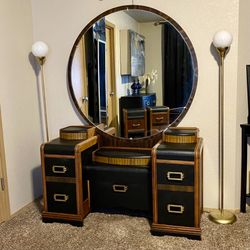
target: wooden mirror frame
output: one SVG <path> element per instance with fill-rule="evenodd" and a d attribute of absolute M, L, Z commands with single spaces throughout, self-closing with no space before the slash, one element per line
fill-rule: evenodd
<path fill-rule="evenodd" d="M 161 139 L 162 135 L 162 131 L 156 134 L 150 136 L 132 139 L 114 136 L 107 133 L 101 129 L 89 120 L 81 110 L 75 97 L 73 88 L 71 75 L 72 63 L 76 48 L 81 38 L 89 29 L 96 22 L 103 17 L 112 13 L 128 9 L 134 9 L 143 10 L 157 14 L 173 25 L 182 37 L 186 44 L 190 52 L 192 62 L 193 70 L 193 83 L 192 88 L 186 107 L 182 112 L 170 126 L 177 126 L 186 114 L 193 100 L 195 92 L 197 87 L 198 75 L 198 67 L 196 55 L 192 44 L 186 33 L 184 31 L 179 24 L 167 15 L 153 8 L 141 5 L 124 5 L 122 6 L 116 7 L 108 10 L 102 13 L 88 23 L 78 36 L 74 44 L 69 57 L 67 72 L 68 80 L 68 84 L 70 95 L 75 106 L 78 112 L 84 119 L 89 125 L 95 126 L 98 134 L 100 134 L 103 142 L 106 146 L 118 146 L 151 148 L 155 144 Z"/>

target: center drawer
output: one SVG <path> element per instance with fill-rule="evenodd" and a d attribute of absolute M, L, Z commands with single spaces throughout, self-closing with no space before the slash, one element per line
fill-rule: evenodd
<path fill-rule="evenodd" d="M 127 167 L 107 165 L 102 164 L 102 165 L 85 166 L 85 177 L 90 180 L 90 195 L 91 205 L 92 209 L 102 209 L 104 208 L 136 210 L 142 211 L 147 213 L 149 212 L 151 213 L 152 202 L 151 177 L 151 173 L 150 168 L 146 167 L 126 166 Z"/>

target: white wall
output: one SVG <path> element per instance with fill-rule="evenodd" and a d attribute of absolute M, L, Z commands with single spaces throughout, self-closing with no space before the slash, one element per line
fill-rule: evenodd
<path fill-rule="evenodd" d="M 162 41 L 161 37 L 162 37 L 161 33 L 162 27 L 161 25 L 155 26 L 154 23 L 150 22 L 151 23 L 141 23 L 140 26 L 140 34 L 142 34 L 145 38 L 145 74 L 150 74 L 153 70 L 157 70 L 158 79 L 156 81 L 153 89 L 156 93 L 157 98 L 157 102 L 156 105 L 161 106 L 159 105 L 163 105 L 162 102 L 162 59 L 161 61 L 162 55 Z"/>
<path fill-rule="evenodd" d="M 0 102 L 2 113 L 3 127 L 6 156 L 7 173 L 9 186 L 9 193 L 11 213 L 15 212 L 30 202 L 36 197 L 41 194 L 41 179 L 40 156 L 39 148 L 42 141 L 41 123 L 39 114 L 37 84 L 34 71 L 30 61 L 30 53 L 32 42 L 32 26 L 31 5 L 30 1 L 24 0 L 17 0 L 7 1 L 1 0 L 0 3 L 0 66 L 0 73 L 1 77 L 0 84 Z"/>
<path fill-rule="evenodd" d="M 239 0 L 194 0 L 190 1 L 176 0 L 135 0 L 134 3 L 153 7 L 167 14 L 180 24 L 187 34 L 192 42 L 198 59 L 199 75 L 197 90 L 192 106 L 181 124 L 185 126 L 196 126 L 200 128 L 200 134 L 204 139 L 204 207 L 217 207 L 218 193 L 217 179 L 218 175 L 218 119 L 217 115 L 218 77 L 218 66 L 213 56 L 214 50 L 210 47 L 214 32 L 221 29 L 229 30 L 234 35 L 234 41 L 225 62 L 225 113 L 226 119 L 225 128 L 226 142 L 225 155 L 226 177 L 225 190 L 225 208 L 239 208 L 239 180 L 238 176 L 240 161 L 239 151 L 240 146 L 239 129 L 238 123 L 244 115 L 238 117 L 238 113 L 246 110 L 245 102 L 240 103 L 240 96 L 246 87 L 236 83 L 241 80 L 238 74 L 238 28 Z M 39 145 L 41 141 L 41 136 L 35 77 L 27 57 L 30 50 L 32 33 L 30 17 L 31 13 L 29 2 L 24 0 L 1 1 L 0 16 L 0 25 L 6 25 L 0 32 L 6 44 L 1 46 L 1 54 L 6 61 L 1 63 L 1 90 L 0 94 L 3 119 L 4 134 L 12 211 L 16 210 L 31 200 L 32 192 L 32 173 L 34 166 L 39 165 Z M 112 0 L 98 1 L 77 0 L 73 1 L 61 0 L 45 0 L 41 1 L 31 0 L 32 6 L 33 41 L 42 40 L 48 43 L 50 50 L 45 67 L 46 85 L 48 105 L 48 117 L 50 129 L 50 137 L 57 137 L 59 129 L 67 125 L 81 123 L 72 105 L 67 88 L 67 65 L 70 52 L 75 39 L 86 24 L 93 18 L 105 10 L 124 4 L 131 4 L 131 1 L 124 0 L 118 1 Z M 245 38 L 242 31 L 241 45 Z"/>
<path fill-rule="evenodd" d="M 127 90 L 130 89 L 131 84 L 125 84 L 127 83 L 122 84 L 121 80 L 120 63 L 121 56 L 120 55 L 121 48 L 120 47 L 120 42 L 121 44 L 120 37 L 120 31 L 123 30 L 128 30 L 130 29 L 136 32 L 138 31 L 138 23 L 132 18 L 128 15 L 122 11 L 118 11 L 120 12 L 113 13 L 107 16 L 107 20 L 113 24 L 115 25 L 115 35 L 114 33 L 115 39 L 115 60 L 116 66 L 115 64 L 116 84 L 117 106 L 116 110 L 119 110 L 118 103 L 119 98 L 127 94 Z"/>

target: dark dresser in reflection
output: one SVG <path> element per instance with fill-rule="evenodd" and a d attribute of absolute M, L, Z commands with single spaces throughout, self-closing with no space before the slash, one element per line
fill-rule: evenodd
<path fill-rule="evenodd" d="M 120 133 L 123 138 L 124 134 L 124 127 L 123 122 L 124 124 L 123 117 L 123 109 L 132 109 L 145 108 L 148 106 L 155 106 L 156 104 L 156 94 L 154 93 L 151 93 L 147 94 L 140 94 L 136 95 L 122 96 L 119 100 L 119 105 L 120 123 Z"/>

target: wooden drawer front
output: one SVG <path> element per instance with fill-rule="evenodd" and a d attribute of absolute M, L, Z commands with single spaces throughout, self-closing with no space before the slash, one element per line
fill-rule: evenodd
<path fill-rule="evenodd" d="M 160 113 L 153 113 L 152 116 L 152 122 L 153 126 L 155 125 L 168 124 L 169 122 L 169 114 L 167 112 L 164 112 Z"/>
<path fill-rule="evenodd" d="M 76 190 L 76 188 L 75 184 L 71 183 L 62 183 L 48 182 L 46 183 L 47 191 L 47 196 L 48 212 L 65 213 L 76 214 L 77 212 Z"/>
<path fill-rule="evenodd" d="M 164 224 L 182 226 L 187 226 L 191 227 L 194 226 L 194 193 L 192 192 L 175 192 L 162 190 L 158 190 L 158 223 L 160 224 Z"/>
<path fill-rule="evenodd" d="M 191 186 L 195 185 L 194 184 L 194 166 L 192 165 L 188 165 L 168 164 L 161 164 L 157 163 L 157 176 L 158 184 L 178 185 Z"/>
<path fill-rule="evenodd" d="M 75 177 L 75 163 L 74 159 L 55 158 L 45 158 L 45 170 L 46 176 L 52 176 L 69 177 Z"/>
<path fill-rule="evenodd" d="M 128 122 L 128 130 L 135 130 L 144 129 L 145 127 L 145 123 L 144 119 L 129 119 Z"/>

